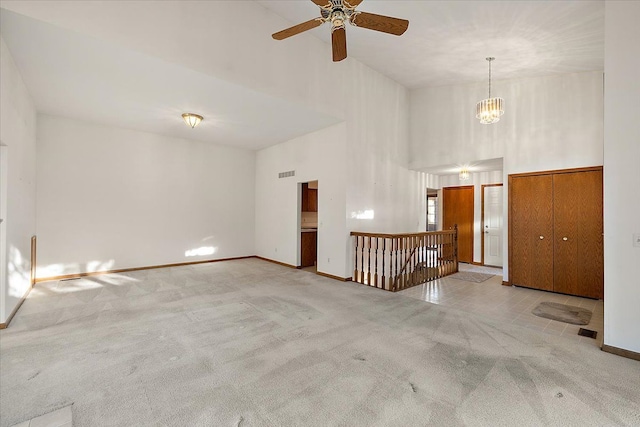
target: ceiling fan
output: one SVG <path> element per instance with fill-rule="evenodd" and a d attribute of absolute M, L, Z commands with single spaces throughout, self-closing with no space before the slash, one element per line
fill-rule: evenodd
<path fill-rule="evenodd" d="M 345 23 L 347 22 L 352 25 L 399 36 L 407 30 L 409 24 L 407 20 L 354 10 L 364 0 L 310 0 L 321 8 L 321 16 L 273 34 L 272 37 L 277 40 L 282 40 L 292 36 L 317 27 L 326 22 L 330 22 L 332 26 L 331 30 L 332 38 L 333 61 L 337 62 L 347 58 L 347 53 Z"/>

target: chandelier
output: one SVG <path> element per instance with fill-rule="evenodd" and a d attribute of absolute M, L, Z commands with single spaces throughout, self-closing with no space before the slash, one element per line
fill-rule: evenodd
<path fill-rule="evenodd" d="M 459 180 L 462 181 L 468 180 L 470 178 L 470 174 L 468 169 L 464 168 L 459 172 Z"/>
<path fill-rule="evenodd" d="M 492 124 L 497 122 L 500 120 L 500 116 L 504 114 L 504 99 L 496 97 L 492 98 L 491 95 L 491 62 L 496 59 L 493 57 L 487 57 L 486 59 L 489 63 L 489 97 L 477 103 L 476 108 L 476 118 L 478 118 L 482 124 Z"/>

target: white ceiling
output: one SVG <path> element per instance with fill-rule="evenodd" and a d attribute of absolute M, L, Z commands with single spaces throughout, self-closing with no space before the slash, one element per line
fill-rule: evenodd
<path fill-rule="evenodd" d="M 255 77 L 261 72 L 276 73 L 268 64 L 278 60 L 263 52 L 273 43 L 287 52 L 300 52 L 300 42 L 315 36 L 330 45 L 328 23 L 295 40 L 273 41 L 268 34 L 320 15 L 318 7 L 308 0 L 258 1 L 266 10 L 249 1 L 180 2 L 173 10 L 166 1 L 88 2 L 2 1 L 0 13 L 2 34 L 40 112 L 179 137 L 257 149 L 287 140 L 339 122 L 338 118 L 323 114 L 290 94 L 305 96 L 306 80 L 282 96 Z M 487 79 L 486 55 L 496 56 L 492 72 L 497 80 L 603 69 L 604 31 L 604 1 L 390 1 L 364 0 L 358 10 L 410 19 L 409 30 L 400 37 L 348 26 L 348 54 L 409 88 L 478 82 Z M 194 130 L 182 123 L 180 114 L 187 111 L 205 115 L 205 121 Z M 242 59 L 236 64 L 255 63 L 255 74 L 234 70 L 243 76 L 235 80 L 230 55 Z M 181 50 L 180 43 L 191 36 L 194 45 Z M 330 56 L 328 48 L 326 61 L 331 67 Z M 280 56 L 280 50 L 267 51 Z M 225 21 L 215 23 L 215 16 Z"/>
<path fill-rule="evenodd" d="M 457 84 L 487 80 L 487 56 L 494 56 L 493 73 L 495 79 L 510 79 L 576 72 L 600 70 L 604 69 L 604 1 L 577 0 L 571 1 L 461 1 L 391 1 L 365 0 L 358 6 L 357 10 L 407 19 L 411 22 L 406 33 L 399 37 L 347 25 L 348 55 L 360 61 L 409 88 Z M 261 4 L 295 24 L 319 16 L 319 8 L 310 1 L 283 1 L 261 0 Z M 330 43 L 330 25 L 325 24 L 309 32 L 326 42 Z"/>
<path fill-rule="evenodd" d="M 2 35 L 19 69 L 39 112 L 177 137 L 253 149 L 260 149 L 338 123 L 338 119 L 297 104 L 218 79 L 206 74 L 113 44 L 2 9 L 0 20 Z M 194 130 L 185 125 L 181 117 L 185 111 L 203 115 L 206 119 Z"/>

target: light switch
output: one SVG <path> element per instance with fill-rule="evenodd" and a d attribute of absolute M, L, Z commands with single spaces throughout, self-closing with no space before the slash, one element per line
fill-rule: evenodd
<path fill-rule="evenodd" d="M 637 233 L 633 234 L 633 246 L 636 247 L 640 247 L 640 233 Z"/>

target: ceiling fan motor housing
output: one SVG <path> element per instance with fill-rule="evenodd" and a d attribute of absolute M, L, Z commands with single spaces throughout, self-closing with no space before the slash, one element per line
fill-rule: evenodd
<path fill-rule="evenodd" d="M 331 13 L 329 19 L 331 21 L 332 27 L 332 31 L 333 31 L 340 28 L 344 28 L 345 26 L 345 21 L 349 19 L 342 9 L 334 9 Z"/>
<path fill-rule="evenodd" d="M 351 16 L 358 12 L 354 12 L 354 6 L 351 6 L 348 2 L 346 3 L 341 0 L 333 0 L 323 8 L 321 8 L 321 15 L 325 22 L 331 22 L 332 26 L 332 32 L 341 28 L 345 28 L 345 23 L 347 22 L 351 23 Z"/>

